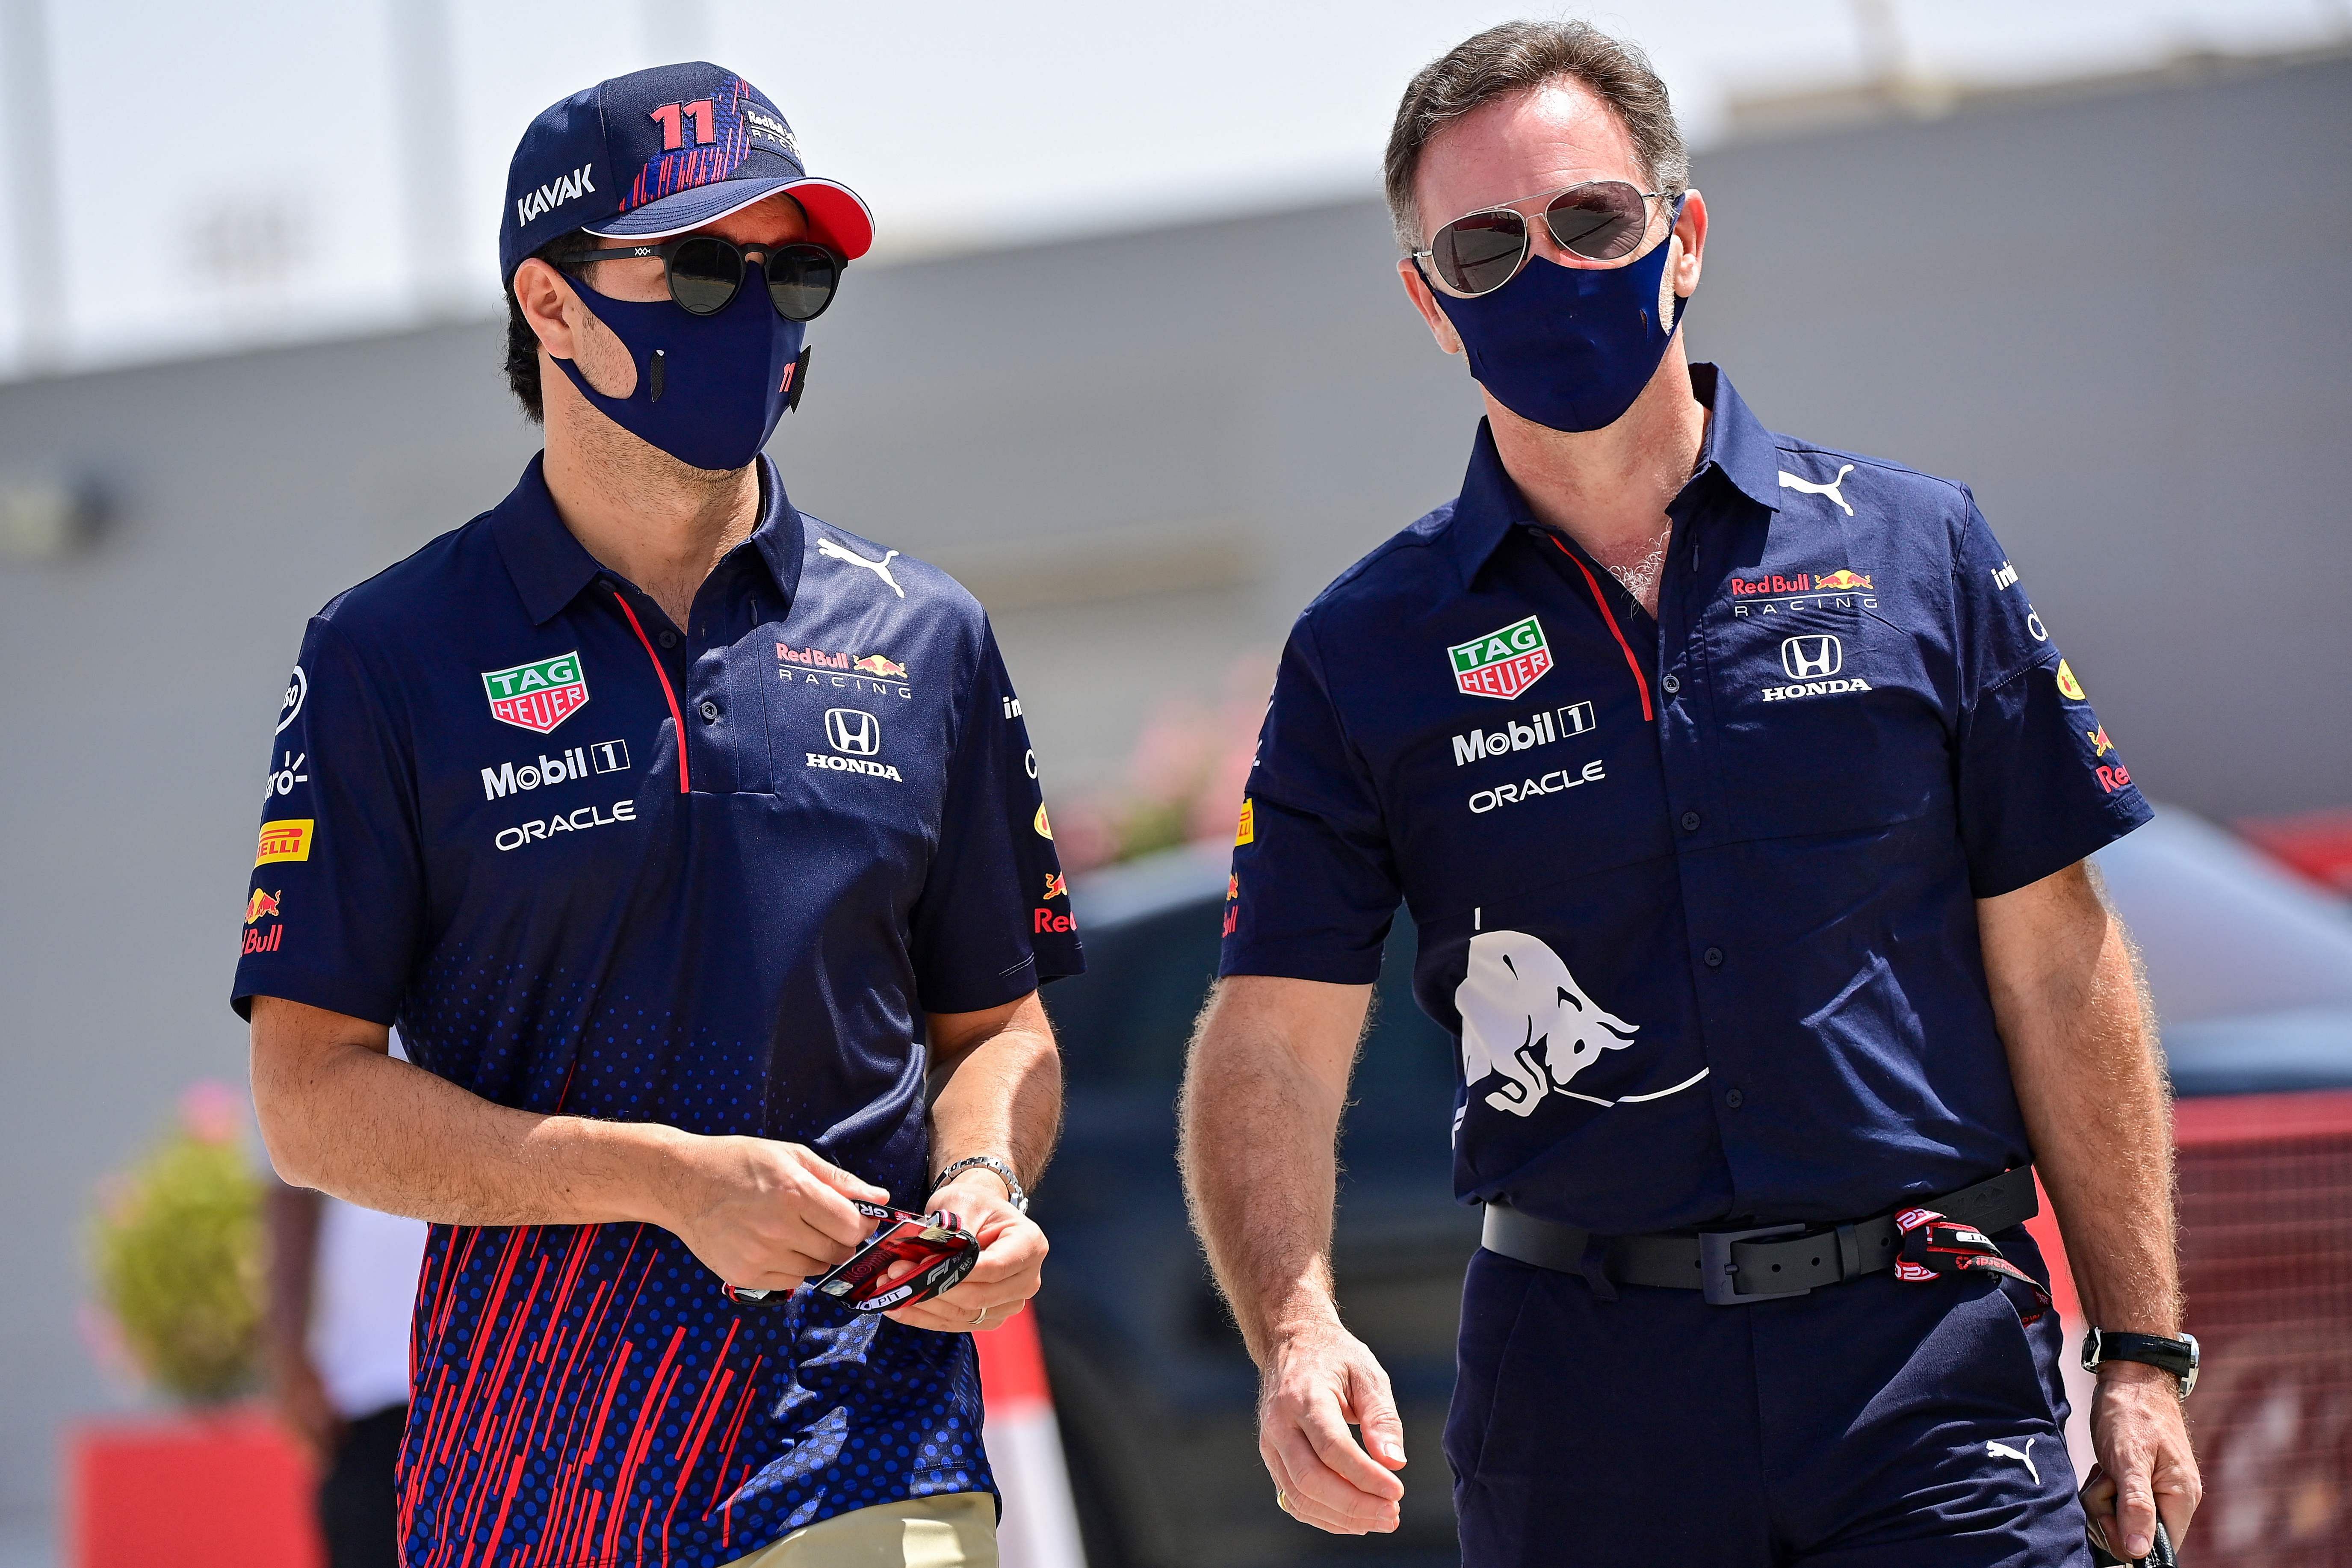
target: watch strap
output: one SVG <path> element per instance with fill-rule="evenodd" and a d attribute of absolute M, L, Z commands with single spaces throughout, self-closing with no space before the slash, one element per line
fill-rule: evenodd
<path fill-rule="evenodd" d="M 951 1163 L 942 1170 L 933 1183 L 934 1191 L 964 1171 L 976 1168 L 986 1169 L 998 1175 L 1007 1186 L 1009 1200 L 1016 1211 L 1026 1215 L 1029 1203 L 1028 1195 L 1013 1167 L 1006 1162 L 991 1155 L 978 1154 L 964 1157 Z"/>
<path fill-rule="evenodd" d="M 2152 1365 L 2174 1374 L 2180 1382 L 2184 1399 L 2194 1388 L 2200 1366 L 2200 1352 L 2194 1336 L 2184 1334 L 2178 1338 L 2093 1327 L 2085 1330 L 2080 1363 L 2085 1371 L 2095 1371 L 2103 1362 L 2126 1361 Z"/>

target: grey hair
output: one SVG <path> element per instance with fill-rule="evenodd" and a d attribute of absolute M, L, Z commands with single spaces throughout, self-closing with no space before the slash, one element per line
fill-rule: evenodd
<path fill-rule="evenodd" d="M 1580 83 L 1611 108 L 1625 128 L 1650 188 L 1678 197 L 1688 185 L 1689 156 L 1663 82 L 1642 50 L 1580 21 L 1522 21 L 1502 24 L 1472 37 L 1419 71 L 1407 87 L 1396 114 L 1383 163 L 1386 196 L 1401 248 L 1411 254 L 1422 246 L 1421 221 L 1414 188 L 1419 163 L 1428 143 L 1445 125 L 1494 100 L 1564 78 Z"/>

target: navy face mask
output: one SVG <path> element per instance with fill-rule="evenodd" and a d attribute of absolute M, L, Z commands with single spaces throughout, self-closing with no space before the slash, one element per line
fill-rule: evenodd
<path fill-rule="evenodd" d="M 1465 300 L 1433 288 L 1432 292 L 1464 343 L 1472 375 L 1504 406 L 1531 422 L 1564 432 L 1586 432 L 1612 425 L 1630 408 L 1655 372 L 1678 325 L 1685 302 L 1673 294 L 1665 274 L 1669 255 L 1677 249 L 1671 237 L 1622 268 L 1574 268 L 1532 255 L 1513 279 L 1490 293 Z"/>
<path fill-rule="evenodd" d="M 793 369 L 802 353 L 805 325 L 779 316 L 761 277 L 747 274 L 734 300 L 713 316 L 695 316 L 667 299 L 649 302 L 614 300 L 572 279 L 583 300 L 627 351 L 638 372 L 635 390 L 625 398 L 610 398 L 591 387 L 569 358 L 555 362 L 588 401 L 620 426 L 693 468 L 715 470 L 740 469 L 756 457 L 795 395 L 806 366 Z"/>

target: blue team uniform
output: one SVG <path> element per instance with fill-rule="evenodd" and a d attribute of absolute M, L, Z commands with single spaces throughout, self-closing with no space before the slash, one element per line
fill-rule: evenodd
<path fill-rule="evenodd" d="M 1767 432 L 1714 366 L 1695 366 L 1693 384 L 1713 413 L 1699 468 L 1668 510 L 1674 526 L 1654 618 L 1571 542 L 1535 522 L 1482 426 L 1461 493 L 1354 565 L 1301 615 L 1283 655 L 1235 852 L 1222 972 L 1369 983 L 1400 899 L 1417 923 L 1416 999 L 1457 1040 L 1456 1194 L 1606 1237 L 1867 1217 L 1981 1182 L 2032 1158 L 1985 984 L 1975 904 L 2064 868 L 2147 819 L 2149 810 L 1965 486 Z M 2028 1287 L 1987 1274 L 1920 1285 L 1874 1272 L 1805 1296 L 1724 1308 L 1688 1291 L 1593 1282 L 1481 1250 L 1466 1281 L 1459 1385 L 1447 1436 L 1467 1563 L 1888 1563 L 1924 1545 L 1938 1563 L 2074 1563 L 2084 1547 L 2063 1445 L 2057 1323 Z M 2042 1267 L 2021 1228 L 1994 1238 L 2029 1270 Z"/>
<path fill-rule="evenodd" d="M 234 997 L 278 996 L 397 1026 L 415 1063 L 501 1106 L 801 1142 L 910 1206 L 929 1194 L 922 1014 L 1000 1006 L 1083 966 L 1021 712 L 982 608 L 942 573 L 795 510 L 764 458 L 757 531 L 717 564 L 683 626 L 592 558 L 561 523 L 535 460 L 504 503 L 330 604 L 310 622 L 280 719 Z M 739 1306 L 677 1237 L 649 1225 L 434 1228 L 420 1287 L 400 1504 L 405 1562 L 422 1565 L 727 1563 L 824 1517 L 918 1495 L 991 1489 L 972 1343 L 794 1297 Z"/>

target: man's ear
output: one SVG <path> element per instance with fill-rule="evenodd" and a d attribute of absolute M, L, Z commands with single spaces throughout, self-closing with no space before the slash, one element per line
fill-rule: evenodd
<path fill-rule="evenodd" d="M 1450 320 L 1444 313 L 1413 258 L 1400 257 L 1397 265 L 1401 279 L 1409 297 L 1443 351 L 1449 355 L 1463 353 L 1463 344 Z"/>
<path fill-rule="evenodd" d="M 1695 188 L 1686 193 L 1673 235 L 1681 241 L 1680 252 L 1668 270 L 1674 292 L 1685 300 L 1694 294 L 1700 279 L 1704 247 L 1708 229 L 1708 216 L 1703 195 Z"/>
<path fill-rule="evenodd" d="M 566 307 L 576 305 L 577 298 L 567 280 L 554 267 L 536 258 L 521 262 L 511 286 L 521 313 L 544 350 L 554 359 L 576 359 L 578 344 Z"/>

